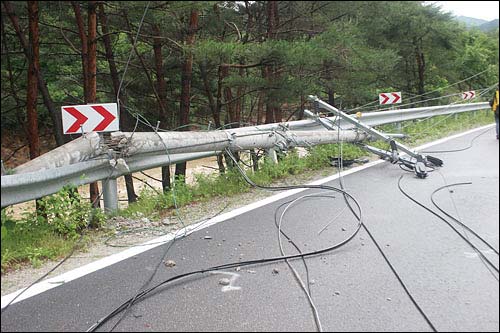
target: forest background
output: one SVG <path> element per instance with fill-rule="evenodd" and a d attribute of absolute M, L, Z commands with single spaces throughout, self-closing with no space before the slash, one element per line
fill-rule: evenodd
<path fill-rule="evenodd" d="M 1 104 L 2 160 L 6 167 L 13 167 L 76 137 L 62 134 L 60 109 L 63 105 L 120 102 L 120 127 L 122 131 L 153 131 L 149 125 L 165 130 L 199 130 L 234 127 L 301 119 L 308 94 L 317 95 L 330 104 L 349 112 L 377 110 L 379 92 L 402 91 L 404 98 L 413 98 L 408 107 L 450 103 L 451 99 L 442 98 L 459 92 L 486 88 L 498 82 L 498 27 L 489 31 L 468 28 L 436 6 L 419 1 L 110 1 L 2 1 L 1 44 Z M 164 188 L 169 188 L 171 180 L 170 168 L 164 167 L 162 176 Z M 130 178 L 126 187 L 131 201 L 136 198 Z M 176 166 L 175 175 L 185 175 L 186 163 Z M 91 198 L 96 196 L 99 190 L 90 188 Z M 219 166 L 224 167 L 221 156 Z"/>

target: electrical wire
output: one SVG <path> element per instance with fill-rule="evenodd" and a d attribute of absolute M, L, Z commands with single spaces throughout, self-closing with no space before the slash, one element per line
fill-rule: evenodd
<path fill-rule="evenodd" d="M 131 304 L 140 301 L 157 289 L 162 286 L 187 277 L 212 271 L 232 268 L 240 266 L 244 266 L 268 263 L 290 259 L 304 258 L 309 256 L 313 256 L 329 252 L 342 246 L 354 238 L 360 228 L 362 219 L 361 214 L 361 207 L 354 197 L 347 193 L 344 194 L 350 198 L 356 207 L 356 212 L 351 204 L 350 208 L 351 211 L 358 222 L 357 227 L 347 239 L 326 248 L 308 252 L 262 259 L 250 260 L 251 261 L 230 263 L 190 272 L 175 276 L 164 281 L 148 289 L 143 290 L 138 293 L 132 298 L 123 303 L 109 314 L 99 320 L 86 331 L 92 332 L 123 311 L 129 309 Z M 343 191 L 335 187 L 324 185 L 295 185 L 271 187 L 258 185 L 251 181 L 238 164 L 236 163 L 237 168 L 242 172 L 243 178 L 250 184 L 254 184 L 255 187 L 272 191 L 280 191 L 292 189 L 319 189 L 333 191 L 343 193 Z"/>
<path fill-rule="evenodd" d="M 80 244 L 83 239 L 83 231 L 80 235 L 79 239 L 78 239 L 68 255 L 64 258 L 55 266 L 50 270 L 32 283 L 20 293 L 13 298 L 1 311 L 2 315 L 13 302 L 34 285 L 41 281 L 46 277 L 53 272 L 71 257 L 76 250 L 77 246 Z M 120 101 L 119 96 L 120 92 L 127 69 L 131 59 L 132 51 L 131 52 L 125 68 L 124 73 L 120 82 L 116 97 L 118 106 L 118 109 L 120 109 Z M 86 229 L 89 227 L 94 215 L 94 211 L 91 211 L 91 214 L 84 229 Z M 103 184 L 103 187 L 105 187 L 109 181 L 109 180 L 114 170 L 113 168 Z M 150 3 L 149 1 L 145 9 L 143 16 L 141 20 L 140 26 L 142 26 L 143 21 Z M 102 196 L 103 192 L 101 191 L 92 204 L 92 206 L 96 202 L 100 201 L 100 197 Z M 140 30 L 139 27 L 134 43 L 134 45 L 137 41 Z"/>
<path fill-rule="evenodd" d="M 398 182 L 398 187 L 401 193 L 406 197 L 438 218 L 444 222 L 460 237 L 472 248 L 476 251 L 481 258 L 492 268 L 499 274 L 499 269 L 473 244 L 453 226 L 453 225 L 440 215 L 425 205 L 418 201 L 410 195 L 403 189 L 401 185 L 401 181 L 404 176 L 405 175 L 401 175 Z M 498 277 L 494 277 L 498 280 Z"/>
<path fill-rule="evenodd" d="M 162 183 L 163 181 L 164 180 L 160 179 L 154 177 L 150 175 L 145 173 L 144 171 L 140 171 L 140 173 L 149 178 L 158 182 Z"/>
<path fill-rule="evenodd" d="M 133 44 L 133 46 L 129 54 L 129 56 L 125 66 L 124 72 L 120 81 L 120 83 L 118 89 L 116 98 L 118 107 L 118 113 L 120 110 L 120 99 L 119 97 L 122 86 L 128 67 L 130 63 L 133 52 L 134 49 L 138 40 L 139 35 L 148 9 L 150 5 L 151 1 L 148 1 L 148 2 L 145 7 L 145 9 L 138 28 Z"/>
<path fill-rule="evenodd" d="M 495 127 L 491 127 L 486 129 L 474 137 L 470 142 L 468 146 L 461 148 L 450 150 L 443 150 L 425 151 L 420 152 L 422 153 L 448 153 L 464 151 L 469 149 L 472 148 L 474 141 L 481 136 L 494 128 Z"/>
<path fill-rule="evenodd" d="M 421 131 L 420 132 L 421 136 L 416 138 L 420 138 L 429 132 L 429 130 L 435 127 L 457 113 L 458 112 L 452 112 L 444 117 L 444 118 L 440 120 L 426 128 Z M 481 93 L 478 96 L 478 98 L 484 95 L 493 89 L 498 85 L 496 84 L 493 85 L 487 88 Z M 407 125 L 402 127 L 402 129 L 406 128 L 406 127 L 411 125 L 411 122 Z M 452 103 L 447 106 L 451 106 L 457 104 L 458 102 L 454 103 Z M 470 101 L 466 102 L 468 103 L 461 103 L 464 104 L 469 104 L 472 102 Z M 434 116 L 429 116 L 431 117 L 425 118 L 428 119 Z M 420 112 L 424 112 L 426 110 L 424 110 Z"/>
<path fill-rule="evenodd" d="M 126 316 L 140 294 L 142 289 L 143 290 L 149 285 L 159 269 L 160 265 L 164 260 L 170 249 L 173 245 L 175 243 L 176 237 L 174 237 L 174 241 L 171 242 L 165 249 L 162 255 L 161 260 L 159 260 L 155 268 L 152 272 L 148 278 L 140 288 L 136 294 L 128 304 L 125 310 L 120 318 L 113 326 L 110 331 L 112 332 L 123 320 Z M 184 222 L 180 216 L 176 196 L 175 190 L 175 186 L 176 182 L 175 181 L 171 189 L 175 209 L 177 213 L 176 215 L 183 227 L 184 233 L 183 237 L 187 236 L 186 230 L 186 226 Z M 171 163 L 171 158 L 166 144 L 163 139 L 159 134 L 156 128 L 149 124 L 149 125 L 155 132 L 159 137 L 165 148 L 166 153 L 168 158 L 168 165 L 172 164 Z"/>
<path fill-rule="evenodd" d="M 131 302 L 138 301 L 144 298 L 155 290 L 161 286 L 180 279 L 197 274 L 202 274 L 211 271 L 224 269 L 241 266 L 252 265 L 262 263 L 272 262 L 280 260 L 300 258 L 304 258 L 310 255 L 316 255 L 330 251 L 344 244 L 353 238 L 357 233 L 361 227 L 364 227 L 370 237 L 375 244 L 409 297 L 427 322 L 434 331 L 437 331 L 415 300 L 378 244 L 371 233 L 361 221 L 361 209 L 356 200 L 343 190 L 323 185 L 303 186 L 298 186 L 294 185 L 290 186 L 269 187 L 256 185 L 243 171 L 237 162 L 235 164 L 238 168 L 247 182 L 254 187 L 278 191 L 296 188 L 317 188 L 338 191 L 355 203 L 359 210 L 359 216 L 354 210 L 350 204 L 349 207 L 359 222 L 358 227 L 354 233 L 345 241 L 328 248 L 319 251 L 315 251 L 293 255 L 279 257 L 226 264 L 192 272 L 176 276 L 164 281 L 157 285 L 141 292 L 132 299 L 124 303 L 107 316 L 101 319 L 88 330 L 92 331 L 95 330 L 120 312 L 128 308 Z M 342 163 L 340 159 L 339 162 L 342 169 Z M 229 156 L 233 155 L 229 152 Z M 342 178 L 339 179 L 342 183 Z"/>
<path fill-rule="evenodd" d="M 365 223 L 361 222 L 361 226 L 366 232 L 372 241 L 400 284 L 407 295 L 418 311 L 422 316 L 426 322 L 431 328 L 435 333 L 437 330 L 430 319 L 424 311 L 417 302 L 400 276 L 372 234 L 368 228 Z M 340 145 L 340 153 L 338 157 L 338 164 L 341 168 L 338 168 L 338 177 L 340 186 L 342 190 L 345 190 L 343 180 L 342 174 L 343 170 L 343 140 L 338 136 L 337 140 Z M 347 197 L 344 194 L 344 199 L 347 205 L 350 207 L 350 204 Z M 338 128 L 338 132 L 340 132 L 340 116 L 337 123 Z"/>
<path fill-rule="evenodd" d="M 71 249 L 70 253 L 67 255 L 52 268 L 47 272 L 37 279 L 24 289 L 18 294 L 3 308 L 2 308 L 0 313 L 3 315 L 5 311 L 9 308 L 12 303 L 28 290 L 51 274 L 71 257 L 74 253 L 82 241 L 84 235 L 83 231 L 87 230 L 89 228 L 92 221 L 94 217 L 95 211 L 96 210 L 92 209 L 89 217 L 86 224 L 79 237 Z M 105 187 L 109 181 L 115 169 L 111 169 L 111 171 L 103 183 L 102 187 Z M 91 208 L 96 202 L 100 201 L 101 196 L 103 195 L 103 191 L 101 191 L 91 204 Z"/>
<path fill-rule="evenodd" d="M 165 280 L 150 288 L 141 292 L 136 298 L 136 302 L 145 299 L 150 294 L 159 288 L 172 282 L 188 277 L 199 274 L 207 273 L 211 271 L 221 270 L 244 266 L 270 263 L 280 261 L 287 259 L 294 259 L 318 255 L 329 252 L 340 247 L 345 244 L 353 238 L 359 230 L 359 227 L 348 239 L 329 247 L 314 251 L 285 256 L 286 257 L 281 256 L 262 259 L 251 260 L 243 262 L 237 262 L 229 263 L 189 272 L 178 275 Z M 115 316 L 127 308 L 128 304 L 133 300 L 129 299 L 114 310 L 109 314 L 99 320 L 88 329 L 87 332 L 93 332 Z M 317 188 L 319 187 L 324 189 L 337 191 L 338 189 L 330 186 L 322 185 L 302 185 L 307 187 L 314 186 L 313 188 Z M 361 207 L 357 206 L 359 209 L 359 217 L 356 213 L 357 218 L 361 218 Z"/>
<path fill-rule="evenodd" d="M 143 183 L 153 190 L 157 195 L 161 195 L 163 194 L 159 191 L 153 186 L 146 181 L 142 179 L 135 176 L 131 175 L 132 178 L 137 180 Z"/>
<path fill-rule="evenodd" d="M 463 182 L 461 183 L 457 183 L 445 185 L 440 187 L 432 192 L 431 196 L 431 200 L 435 207 L 449 218 L 462 226 L 475 236 L 484 244 L 488 247 L 495 253 L 499 256 L 499 251 L 497 250 L 489 243 L 480 236 L 473 230 L 457 218 L 453 216 L 446 211 L 440 206 L 436 203 L 436 201 L 434 197 L 437 193 L 444 189 L 450 188 L 450 187 L 466 185 L 470 185 L 473 183 L 471 182 Z M 455 207 L 456 209 L 456 205 L 454 205 Z"/>
<path fill-rule="evenodd" d="M 425 96 L 435 92 L 437 92 L 456 85 L 463 82 L 467 81 L 473 78 L 483 74 L 489 71 L 489 69 L 487 69 L 473 75 L 467 78 L 446 86 L 438 88 L 432 91 L 424 93 L 425 94 L 414 95 L 414 96 L 407 99 L 405 100 L 411 100 L 415 99 L 419 97 Z M 378 102 L 379 101 L 375 100 L 364 105 L 353 109 L 348 110 L 346 111 L 350 112 L 364 108 L 365 108 L 369 105 L 374 104 Z M 420 103 L 422 102 L 414 102 L 409 104 L 415 104 Z"/>
<path fill-rule="evenodd" d="M 315 322 L 319 332 L 323 331 L 322 325 L 319 316 L 318 310 L 312 298 L 311 293 L 309 278 L 309 270 L 306 262 L 304 258 L 302 258 L 306 270 L 307 288 L 296 269 L 292 265 L 289 260 L 284 260 L 289 267 L 294 275 L 294 276 L 306 295 L 313 311 Z M 283 244 L 281 238 L 282 233 L 283 235 L 282 228 L 283 218 L 290 207 L 292 207 L 295 203 L 300 201 L 307 197 L 313 197 L 311 196 L 305 196 L 299 197 L 289 202 L 281 214 L 279 219 L 278 226 L 278 238 L 281 256 L 286 256 L 283 248 Z M 285 235 L 288 241 L 292 243 L 295 248 L 301 253 L 303 252 L 300 249 L 291 238 Z"/>
<path fill-rule="evenodd" d="M 142 227 L 141 228 L 137 228 L 125 230 L 111 236 L 107 238 L 104 242 L 105 245 L 112 247 L 123 247 L 125 248 L 143 246 L 148 246 L 156 244 L 161 244 L 169 242 L 170 240 L 167 241 L 149 242 L 142 244 L 119 244 L 121 245 L 111 243 L 110 241 L 122 235 L 131 234 L 137 233 L 145 231 L 162 231 L 158 236 L 164 236 L 170 233 L 170 231 L 166 232 L 160 228 Z M 197 226 L 189 231 L 191 233 L 197 230 L 206 224 L 207 222 L 223 213 L 229 206 L 228 202 L 223 208 L 216 213 L 210 217 L 201 220 L 201 221 L 194 222 L 191 224 L 197 224 Z M 185 237 L 186 236 L 178 237 L 176 238 L 178 239 Z M 174 234 L 174 239 L 177 237 Z"/>
<path fill-rule="evenodd" d="M 457 217 L 460 219 L 460 215 L 458 211 L 458 209 L 452 194 L 452 191 L 449 191 L 449 195 L 452 202 Z M 464 224 L 459 221 L 457 222 L 462 226 L 463 230 L 463 234 L 464 234 L 466 239 L 470 242 L 471 241 L 467 232 L 468 227 Z M 485 266 L 495 278 L 496 279 L 498 280 L 497 276 L 494 273 L 490 267 L 480 255 L 479 258 Z M 449 184 L 448 183 L 445 176 L 440 172 L 438 172 L 439 174 L 442 178 L 445 184 L 445 186 Z M 484 242 L 485 241 L 473 232 L 472 233 L 474 234 Z M 431 196 L 431 202 L 432 200 L 432 194 Z M 436 206 L 434 202 L 432 203 Z M 454 218 L 450 216 L 453 220 Z M 445 215 L 447 215 L 446 212 Z"/>

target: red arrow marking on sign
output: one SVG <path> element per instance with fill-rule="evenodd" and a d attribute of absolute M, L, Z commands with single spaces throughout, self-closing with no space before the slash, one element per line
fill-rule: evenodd
<path fill-rule="evenodd" d="M 103 107 L 101 106 L 90 106 L 105 118 L 95 127 L 93 131 L 102 131 L 106 129 L 106 128 L 116 117 Z"/>
<path fill-rule="evenodd" d="M 386 104 L 389 99 L 389 96 L 385 95 L 387 94 L 382 93 L 381 95 L 384 100 L 383 99 L 382 104 Z"/>
<path fill-rule="evenodd" d="M 471 99 L 475 97 L 475 92 L 473 91 L 470 92 L 471 96 L 470 99 L 471 97 Z"/>
<path fill-rule="evenodd" d="M 75 133 L 88 119 L 86 116 L 81 113 L 75 108 L 71 107 L 68 107 L 63 109 L 72 115 L 72 116 L 76 118 L 76 120 L 66 132 L 67 133 Z"/>
<path fill-rule="evenodd" d="M 402 97 L 398 96 L 400 95 L 396 93 L 392 93 L 392 96 L 396 98 L 395 99 L 392 103 L 397 103 L 400 99 Z"/>

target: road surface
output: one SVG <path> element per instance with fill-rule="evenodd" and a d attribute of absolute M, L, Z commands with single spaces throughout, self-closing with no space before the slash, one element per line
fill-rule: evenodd
<path fill-rule="evenodd" d="M 446 184 L 469 182 L 473 184 L 452 187 L 452 191 L 439 191 L 435 198 L 442 208 L 458 218 L 487 241 L 498 251 L 499 241 L 499 144 L 492 129 L 477 138 L 478 131 L 429 148 L 433 150 L 466 148 L 475 137 L 472 148 L 458 152 L 430 154 L 444 159 L 445 165 L 422 180 L 388 163 L 382 163 L 344 177 L 345 188 L 357 199 L 362 208 L 364 221 L 418 304 L 438 331 L 499 331 L 499 291 L 498 274 L 487 267 L 474 250 L 442 221 L 406 198 L 398 189 L 398 180 L 402 174 L 401 186 L 416 199 L 431 207 L 430 195 L 436 189 Z M 305 294 L 284 261 L 265 264 L 246 266 L 213 274 L 196 275 L 168 285 L 134 306 L 115 331 L 313 331 L 317 329 L 312 311 Z M 324 331 L 432 331 L 430 327 L 410 299 L 365 231 L 361 230 L 350 242 L 336 250 L 306 259 L 310 276 L 310 288 Z M 1 331 L 84 331 L 134 294 L 148 278 L 162 258 L 167 245 L 162 245 L 12 305 L 2 314 Z M 189 237 L 176 241 L 164 259 L 177 263 L 172 267 L 161 264 L 152 281 L 151 286 L 179 274 L 226 263 L 271 257 L 280 255 L 274 213 L 280 205 L 297 197 L 319 191 L 310 190 L 263 206 L 193 233 Z M 341 195 L 335 194 L 336 198 L 304 199 L 288 210 L 283 222 L 283 229 L 303 251 L 320 250 L 344 239 L 356 228 L 356 221 L 347 209 L 319 236 L 319 231 L 346 207 Z M 468 233 L 467 237 L 498 267 L 498 256 Z M 305 268 L 299 259 L 291 262 L 305 280 Z M 109 332 L 119 315 L 98 329 Z M 228 287 L 220 284 L 222 277 L 235 280 Z M 284 247 L 286 253 L 296 253 L 288 242 Z M 337 179 L 327 185 L 339 186 Z"/>

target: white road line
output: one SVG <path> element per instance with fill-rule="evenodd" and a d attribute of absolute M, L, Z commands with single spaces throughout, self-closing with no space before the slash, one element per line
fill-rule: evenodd
<path fill-rule="evenodd" d="M 145 243 L 101 259 L 55 277 L 40 282 L 34 285 L 27 291 L 14 301 L 13 304 L 44 292 L 86 275 L 154 248 L 172 240 L 177 235 L 189 234 L 195 231 L 201 230 L 213 225 L 282 199 L 306 190 L 308 189 L 296 189 L 283 192 L 215 217 L 207 221 L 191 225 L 177 231 L 149 241 Z M 477 128 L 432 142 L 425 144 L 414 149 L 418 151 L 432 146 L 494 126 L 494 124 Z M 385 162 L 382 160 L 377 160 L 358 167 L 347 170 L 341 173 L 343 177 Z M 0 298 L 2 310 L 9 302 L 26 288 L 24 288 Z M 307 185 L 320 185 L 334 180 L 338 178 L 340 174 L 336 174 L 310 183 Z"/>

